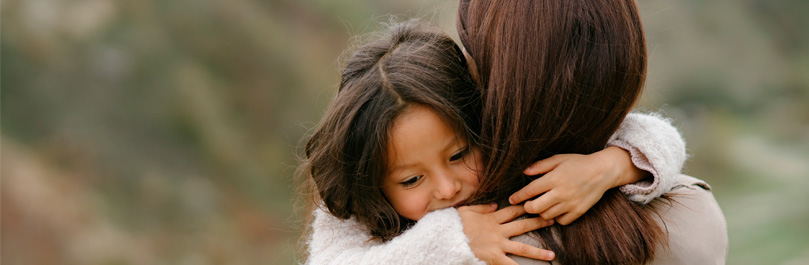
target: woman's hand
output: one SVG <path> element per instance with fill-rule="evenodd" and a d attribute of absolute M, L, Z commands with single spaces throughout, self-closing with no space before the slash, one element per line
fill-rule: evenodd
<path fill-rule="evenodd" d="M 545 175 L 531 182 L 527 186 L 516 192 L 509 199 L 510 204 L 516 204 L 539 195 L 536 199 L 527 201 L 524 205 L 526 212 L 538 214 L 546 219 L 554 219 L 559 223 L 566 226 L 581 216 L 599 200 L 608 189 L 639 181 L 648 176 L 648 172 L 639 169 L 632 163 L 630 154 L 625 150 L 618 147 L 608 147 L 601 151 L 589 155 L 571 154 L 560 154 L 537 162 L 522 172 L 527 175 L 536 175 L 545 173 Z"/>
<path fill-rule="evenodd" d="M 519 256 L 548 261 L 553 260 L 555 254 L 551 251 L 542 249 L 516 241 L 512 241 L 508 238 L 554 224 L 552 220 L 547 220 L 539 217 L 522 219 L 513 221 L 512 220 L 526 213 L 522 206 L 511 206 L 495 211 L 497 208 L 496 204 L 489 204 L 458 207 L 458 211 L 463 223 L 463 230 L 469 240 L 469 245 L 476 257 L 489 264 L 518 264 L 513 260 L 507 257 L 506 252 Z"/>

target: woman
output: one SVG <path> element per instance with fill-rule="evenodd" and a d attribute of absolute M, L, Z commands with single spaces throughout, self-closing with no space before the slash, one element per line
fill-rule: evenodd
<path fill-rule="evenodd" d="M 473 1 L 461 0 L 459 7 L 458 32 L 483 93 L 482 129 L 481 138 L 490 141 L 482 146 L 485 166 L 476 202 L 497 201 L 505 205 L 512 194 L 523 188 L 526 194 L 509 202 L 516 203 L 539 194 L 544 190 L 531 188 L 532 184 L 542 185 L 542 178 L 520 174 L 533 161 L 564 153 L 591 153 L 601 149 L 617 129 L 640 94 L 646 73 L 646 51 L 644 35 L 635 3 L 631 0 L 617 1 L 595 0 L 588 1 L 546 0 Z M 722 214 L 705 183 L 684 175 L 676 180 L 669 204 L 654 202 L 648 205 L 635 205 L 616 190 L 607 191 L 599 202 L 577 220 L 568 226 L 557 225 L 523 236 L 521 240 L 549 248 L 558 254 L 555 264 L 666 264 L 688 261 L 694 264 L 723 264 L 727 248 L 726 228 Z M 561 206 L 542 203 L 546 194 L 526 204 L 526 211 L 539 214 L 546 218 L 557 216 Z M 705 224 L 695 224 L 696 217 Z M 532 260 L 515 258 L 524 263 Z M 689 196 L 676 196 L 682 192 Z"/>

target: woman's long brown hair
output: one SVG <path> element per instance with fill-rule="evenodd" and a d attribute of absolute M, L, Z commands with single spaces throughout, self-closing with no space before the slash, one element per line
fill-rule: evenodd
<path fill-rule="evenodd" d="M 478 1 L 462 0 L 459 7 L 458 30 L 461 41 L 477 65 L 478 81 L 483 90 L 482 130 L 483 152 L 485 164 L 477 203 L 496 201 L 503 204 L 511 194 L 531 181 L 536 177 L 522 175 L 522 170 L 533 162 L 561 153 L 575 153 L 588 154 L 603 149 L 641 93 L 646 71 L 646 48 L 642 26 L 633 0 L 524 0 Z M 576 221 L 567 226 L 555 225 L 550 228 L 536 231 L 546 246 L 555 251 L 561 264 L 643 264 L 653 259 L 655 247 L 665 241 L 665 235 L 653 219 L 654 207 L 636 205 L 613 188 L 606 192 L 600 201 Z"/>

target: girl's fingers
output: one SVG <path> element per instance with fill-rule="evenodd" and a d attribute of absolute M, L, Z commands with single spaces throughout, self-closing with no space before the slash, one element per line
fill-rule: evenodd
<path fill-rule="evenodd" d="M 538 214 L 543 212 L 547 210 L 556 204 L 560 203 L 554 191 L 551 191 L 544 194 L 533 200 L 527 201 L 524 205 L 525 210 L 527 213 Z"/>
<path fill-rule="evenodd" d="M 514 221 L 501 225 L 501 231 L 504 235 L 502 236 L 511 237 L 519 235 L 545 227 L 552 225 L 555 222 L 551 219 L 546 219 L 539 217 L 533 217 Z"/>
<path fill-rule="evenodd" d="M 483 204 L 459 207 L 458 210 L 459 212 L 464 211 L 469 211 L 484 214 L 492 213 L 493 212 L 497 209 L 497 205 L 495 203 L 491 203 L 489 204 Z"/>
<path fill-rule="evenodd" d="M 517 204 L 531 198 L 541 194 L 548 191 L 552 189 L 552 182 L 551 178 L 545 177 L 541 177 L 534 180 L 530 183 L 510 196 L 509 199 L 509 203 L 513 204 Z"/>
<path fill-rule="evenodd" d="M 556 222 L 562 225 L 567 225 L 571 223 L 580 217 L 583 213 L 580 213 L 573 211 L 566 213 L 556 218 Z"/>
<path fill-rule="evenodd" d="M 550 261 L 555 258 L 555 253 L 549 250 L 539 248 L 519 242 L 509 240 L 504 244 L 504 248 L 505 252 L 524 257 L 531 258 L 539 260 Z"/>
<path fill-rule="evenodd" d="M 524 174 L 531 176 L 546 173 L 552 170 L 562 162 L 569 158 L 565 154 L 559 154 L 536 162 L 531 165 L 523 171 Z"/>
<path fill-rule="evenodd" d="M 495 258 L 495 260 L 490 264 L 497 265 L 518 265 L 518 263 L 512 259 L 507 257 L 505 254 L 503 255 Z"/>
<path fill-rule="evenodd" d="M 500 209 L 493 213 L 494 220 L 501 224 L 512 220 L 526 213 L 522 205 L 513 205 L 515 206 L 510 206 Z"/>
<path fill-rule="evenodd" d="M 553 219 L 569 211 L 561 204 L 556 204 L 540 214 L 540 216 L 546 219 Z"/>

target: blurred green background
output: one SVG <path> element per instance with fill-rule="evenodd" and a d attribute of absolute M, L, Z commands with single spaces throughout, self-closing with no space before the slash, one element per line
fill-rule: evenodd
<path fill-rule="evenodd" d="M 300 216 L 293 208 L 298 193 L 293 176 L 301 137 L 315 125 L 336 89 L 341 51 L 351 46 L 353 37 L 376 29 L 393 14 L 422 17 L 441 26 L 454 37 L 456 1 L 286 0 L 267 1 L 245 0 L 3 0 L 2 7 L 0 102 L 2 109 L 2 221 L 2 264 L 291 264 L 297 262 L 295 255 Z M 802 0 L 745 0 L 687 1 L 639 0 L 648 38 L 650 65 L 646 90 L 638 109 L 661 112 L 672 120 L 685 136 L 691 156 L 684 172 L 710 182 L 727 219 L 730 239 L 729 264 L 809 264 L 809 15 L 809 2 Z"/>

